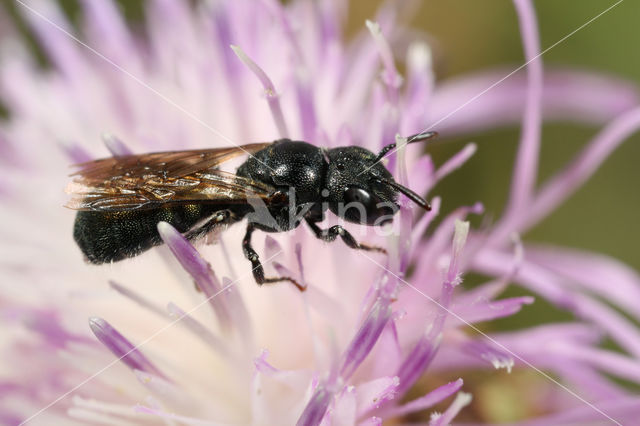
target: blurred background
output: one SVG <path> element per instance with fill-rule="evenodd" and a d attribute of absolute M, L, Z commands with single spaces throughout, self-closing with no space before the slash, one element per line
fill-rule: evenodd
<path fill-rule="evenodd" d="M 635 135 L 614 152 L 587 184 L 544 221 L 522 238 L 528 241 L 545 242 L 608 254 L 640 271 L 640 227 L 638 221 L 640 206 L 640 135 Z M 427 34 L 432 43 L 435 68 L 438 80 L 444 80 L 464 73 L 506 66 L 509 72 L 524 63 L 524 59 L 516 14 L 511 1 L 447 0 L 424 0 L 417 3 L 417 12 L 406 18 L 412 27 Z M 640 1 L 626 0 L 621 3 L 543 55 L 542 59 L 546 67 L 570 67 L 606 73 L 628 80 L 640 86 L 640 59 L 638 18 L 640 14 Z M 429 148 L 438 165 L 471 140 L 478 144 L 478 152 L 465 166 L 435 188 L 431 195 L 442 195 L 444 202 L 444 214 L 456 206 L 482 201 L 486 207 L 487 217 L 499 217 L 508 195 L 510 173 L 521 129 L 513 126 L 474 135 L 473 139 L 453 140 Z M 546 49 L 614 4 L 615 0 L 585 0 L 577 1 L 535 0 L 541 36 L 541 49 Z M 543 181 L 573 157 L 601 128 L 555 123 L 543 127 L 539 182 Z M 545 321 L 569 318 L 568 314 L 557 310 L 538 298 L 535 304 L 513 317 L 492 324 L 486 328 L 508 329 Z M 350 37 L 363 28 L 366 19 L 373 19 L 382 0 L 351 1 L 345 37 Z M 118 0 L 134 27 L 143 20 L 143 0 Z M 31 37 L 34 52 L 39 50 L 16 12 L 13 0 L 0 0 L 26 37 Z M 78 9 L 77 0 L 60 0 L 62 5 L 73 19 Z M 521 381 L 522 387 L 531 388 L 532 378 L 525 372 L 508 380 Z M 495 420 L 513 418 L 513 413 L 502 416 L 494 412 L 489 417 Z M 522 289 L 511 289 L 505 296 L 525 294 Z M 467 283 L 473 284 L 475 277 L 467 277 Z M 47 66 L 45 58 L 39 53 L 43 66 Z M 504 401 L 495 402 L 502 407 Z M 485 389 L 488 396 L 492 389 Z"/>

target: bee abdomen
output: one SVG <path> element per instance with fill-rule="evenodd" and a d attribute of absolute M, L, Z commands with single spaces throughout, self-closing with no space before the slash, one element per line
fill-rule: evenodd
<path fill-rule="evenodd" d="M 99 264 L 122 260 L 126 258 L 133 257 L 155 246 L 162 244 L 156 225 L 161 221 L 167 222 L 184 234 L 200 221 L 213 213 L 214 208 L 195 204 L 189 205 L 168 207 L 146 210 L 114 212 L 86 211 L 78 211 L 74 226 L 74 239 L 90 263 Z M 198 235 L 205 233 L 209 229 L 203 229 Z M 208 228 L 216 224 L 212 223 Z"/>

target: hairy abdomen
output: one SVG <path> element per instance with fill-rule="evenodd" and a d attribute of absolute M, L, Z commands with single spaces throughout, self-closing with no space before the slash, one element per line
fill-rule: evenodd
<path fill-rule="evenodd" d="M 161 221 L 165 221 L 182 233 L 192 230 L 195 225 L 222 209 L 218 206 L 210 206 L 194 204 L 189 205 L 166 207 L 145 210 L 116 212 L 78 211 L 74 226 L 74 239 L 90 263 L 98 264 L 116 261 L 135 256 L 157 245 L 163 244 L 157 229 L 157 224 Z M 219 223 L 212 222 L 204 226 L 196 232 L 189 232 L 188 236 L 192 238 L 206 233 Z"/>

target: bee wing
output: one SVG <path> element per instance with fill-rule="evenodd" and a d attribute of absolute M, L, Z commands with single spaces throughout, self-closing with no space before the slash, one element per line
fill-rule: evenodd
<path fill-rule="evenodd" d="M 241 155 L 251 155 L 269 146 L 273 142 L 249 144 L 235 147 L 195 150 L 175 151 L 117 156 L 87 162 L 76 165 L 80 169 L 71 176 L 80 176 L 88 181 L 99 182 L 116 179 L 121 177 L 142 178 L 148 175 L 153 174 L 169 178 L 177 178 L 189 175 L 219 166 L 222 163 Z"/>
<path fill-rule="evenodd" d="M 94 185 L 79 178 L 70 183 L 66 190 L 73 196 L 65 206 L 77 210 L 110 211 L 120 211 L 156 208 L 160 205 L 199 203 L 210 203 L 223 205 L 238 204 L 246 204 L 251 199 L 261 199 L 267 203 L 272 201 L 275 190 L 272 186 L 220 170 L 212 170 L 205 172 L 201 172 L 177 178 L 165 178 L 147 175 L 143 178 L 130 178 L 106 181 L 98 185 Z"/>
<path fill-rule="evenodd" d="M 227 204 L 247 203 L 251 199 L 261 199 L 268 203 L 276 190 L 269 185 L 216 169 L 221 163 L 244 153 L 256 152 L 271 144 L 265 143 L 232 148 L 156 153 L 115 157 L 88 162 L 80 165 L 81 169 L 72 176 L 76 176 L 66 189 L 73 196 L 66 206 L 75 210 L 120 211 L 154 208 L 162 204 L 212 203 Z"/>

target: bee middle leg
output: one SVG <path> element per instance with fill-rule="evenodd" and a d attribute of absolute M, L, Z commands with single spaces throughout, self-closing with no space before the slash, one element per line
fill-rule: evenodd
<path fill-rule="evenodd" d="M 251 245 L 251 238 L 252 234 L 256 229 L 253 224 L 249 223 L 247 230 L 242 243 L 243 251 L 245 256 L 252 264 L 252 272 L 254 278 L 258 285 L 287 281 L 296 286 L 301 292 L 306 290 L 306 288 L 300 284 L 294 279 L 290 277 L 265 277 L 264 270 L 258 255 Z"/>
<path fill-rule="evenodd" d="M 333 226 L 327 229 L 322 229 L 313 221 L 307 218 L 306 221 L 309 226 L 316 236 L 318 238 L 326 242 L 334 242 L 339 235 L 346 245 L 350 248 L 376 252 L 387 253 L 386 249 L 357 242 L 355 238 L 345 229 L 342 226 L 338 225 Z"/>

